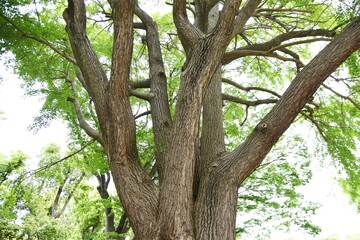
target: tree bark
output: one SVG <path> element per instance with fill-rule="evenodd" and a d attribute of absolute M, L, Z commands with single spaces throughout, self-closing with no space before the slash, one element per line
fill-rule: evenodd
<path fill-rule="evenodd" d="M 139 159 L 136 146 L 136 137 L 135 120 L 132 114 L 128 91 L 133 42 L 133 13 L 135 5 L 135 1 L 113 1 L 114 31 L 114 39 L 112 61 L 111 76 L 109 84 L 108 113 L 109 111 L 109 130 L 108 134 L 109 138 L 108 154 L 110 167 L 116 188 L 119 196 L 128 216 L 132 223 L 134 232 L 138 239 L 146 239 L 155 234 L 156 230 L 156 209 L 158 205 L 158 190 L 147 174 L 140 165 Z"/>
<path fill-rule="evenodd" d="M 172 120 L 170 114 L 170 109 L 167 91 L 167 83 L 159 37 L 156 23 L 143 10 L 136 6 L 135 11 L 146 27 L 146 43 L 148 47 L 149 55 L 149 61 L 150 88 L 153 95 L 150 100 L 152 123 L 153 121 L 153 128 L 155 147 L 156 168 L 159 176 L 159 183 L 161 184 L 163 180 L 164 165 L 168 148 L 169 137 L 171 132 Z"/>
<path fill-rule="evenodd" d="M 326 78 L 351 54 L 360 48 L 360 20 L 358 19 L 352 23 L 347 27 L 328 45 L 298 74 L 275 106 L 263 119 L 244 142 L 233 151 L 219 158 L 210 165 L 202 178 L 201 177 L 199 192 L 196 204 L 196 225 L 197 239 L 222 239 L 225 233 L 226 239 L 235 239 L 234 225 L 236 213 L 237 195 L 237 190 L 240 185 L 261 163 L 272 147 L 286 130 L 307 102 Z M 206 229 L 211 229 L 211 231 L 206 231 Z"/>
<path fill-rule="evenodd" d="M 133 39 L 133 19 L 134 1 L 116 1 L 112 2 L 114 25 L 114 37 L 111 76 L 109 82 L 104 71 L 86 35 L 86 14 L 84 0 L 68 0 L 68 7 L 64 12 L 64 18 L 67 24 L 67 29 L 74 55 L 86 83 L 90 95 L 94 102 L 105 145 L 105 151 L 108 157 L 111 171 L 118 194 L 132 224 L 135 235 L 140 239 L 145 239 L 153 235 L 156 231 L 156 215 L 158 203 L 158 190 L 147 174 L 140 165 L 136 147 L 135 123 L 129 100 L 129 81 Z"/>
<path fill-rule="evenodd" d="M 205 14 L 196 19 L 196 25 L 192 24 L 186 16 L 186 0 L 175 0 L 173 12 L 176 28 L 187 55 L 180 78 L 181 82 L 173 121 L 171 120 L 167 96 L 166 78 L 156 26 L 150 17 L 135 5 L 135 1 L 111 1 L 114 25 L 114 39 L 110 82 L 108 80 L 86 36 L 85 25 L 85 3 L 80 0 L 69 0 L 69 6 L 64 15 L 74 54 L 90 95 L 93 98 L 110 167 L 117 191 L 127 215 L 130 220 L 137 239 L 207 239 L 235 239 L 237 192 L 240 185 L 260 164 L 279 138 L 286 130 L 323 81 L 353 52 L 360 48 L 360 20 L 353 22 L 301 71 L 275 106 L 242 144 L 230 153 L 224 152 L 224 144 L 221 109 L 222 105 L 220 64 L 240 56 L 233 53 L 224 57 L 225 50 L 233 36 L 238 33 L 253 14 L 261 0 L 247 1 L 242 9 L 238 11 L 241 0 L 230 0 L 225 2 L 213 27 L 208 21 L 210 10 L 218 1 L 196 1 L 197 13 Z M 133 16 L 135 12 L 145 25 L 149 55 L 151 94 L 145 98 L 150 101 L 156 148 L 156 155 L 161 185 L 159 189 L 141 166 L 136 145 L 136 133 L 135 120 L 131 110 L 129 84 L 133 38 Z M 201 135 L 200 158 L 195 157 L 198 150 L 200 125 L 202 131 Z M 270 41 L 265 47 L 279 46 L 280 42 Z M 316 34 L 325 35 L 329 33 L 317 32 Z M 202 123 L 199 119 L 203 112 Z M 195 170 L 200 173 L 196 177 Z M 196 166 L 196 159 L 200 160 Z"/>

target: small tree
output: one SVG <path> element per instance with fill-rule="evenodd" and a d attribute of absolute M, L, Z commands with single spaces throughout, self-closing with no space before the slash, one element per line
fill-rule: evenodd
<path fill-rule="evenodd" d="M 354 52 L 360 48 L 360 20 L 355 20 L 357 3 L 348 12 L 331 0 L 327 5 L 308 0 L 287 1 L 235 0 L 196 0 L 192 2 L 177 0 L 170 2 L 175 29 L 163 34 L 152 17 L 144 11 L 139 2 L 114 0 L 89 2 L 87 7 L 84 0 L 68 0 L 66 7 L 59 3 L 52 8 L 41 5 L 41 11 L 26 12 L 11 2 L 2 6 L 1 19 L 4 30 L 2 48 L 11 50 L 21 64 L 17 71 L 32 85 L 34 79 L 44 78 L 52 69 L 63 82 L 49 81 L 47 87 L 52 106 L 49 116 L 55 116 L 60 99 L 66 99 L 73 105 L 80 127 L 104 148 L 117 191 L 137 239 L 235 239 L 235 224 L 239 188 L 259 166 L 275 144 L 299 114 L 314 124 L 325 139 L 337 146 L 336 139 L 328 139 L 334 133 L 331 118 L 315 114 L 327 106 L 323 99 L 329 99 L 324 94 L 314 95 L 321 86 L 357 107 L 355 100 L 331 88 L 323 82 Z M 146 171 L 140 161 L 150 152 L 142 153 L 141 142 L 146 124 L 135 119 L 150 113 L 153 135 L 154 171 Z M 36 44 L 33 40 L 48 47 L 62 58 L 51 57 L 39 51 L 36 57 L 43 65 L 28 67 L 24 60 L 32 54 Z M 317 40 L 331 42 L 307 64 L 302 61 L 312 55 L 301 47 Z M 234 107 L 226 102 L 233 102 L 245 106 L 245 110 L 235 110 L 232 134 L 227 135 L 225 112 Z M 62 17 L 66 23 L 67 37 L 57 30 L 61 24 L 59 10 L 65 8 Z M 351 57 L 348 63 L 350 70 L 360 69 L 356 62 L 358 54 Z M 164 62 L 167 52 L 183 58 L 181 65 L 170 57 Z M 236 146 L 230 145 L 236 131 L 243 136 L 236 138 L 243 140 Z M 333 154 L 344 160 L 343 149 L 333 147 Z M 27 44 L 16 44 L 20 34 Z M 347 85 L 352 93 L 357 84 L 352 82 Z M 356 177 L 355 171 L 348 171 L 348 177 Z M 233 87 L 223 91 L 222 83 Z M 136 105 L 143 113 L 135 114 Z M 60 71 L 52 66 L 63 66 Z M 289 86 L 284 83 L 293 78 Z M 354 112 L 343 112 L 347 114 L 359 114 Z M 330 17 L 336 13 L 338 19 Z M 103 21 L 112 23 L 104 26 Z M 153 178 L 155 169 L 158 177 Z M 348 148 L 348 155 L 354 154 Z"/>

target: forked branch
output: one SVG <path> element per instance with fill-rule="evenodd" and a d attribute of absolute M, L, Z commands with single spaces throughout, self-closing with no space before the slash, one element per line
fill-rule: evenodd
<path fill-rule="evenodd" d="M 186 0 L 174 0 L 173 11 L 173 16 L 175 25 L 178 31 L 179 37 L 186 51 L 194 45 L 202 35 L 201 31 L 191 24 L 189 20 L 187 15 L 186 10 L 187 5 Z"/>
<path fill-rule="evenodd" d="M 320 29 L 315 30 L 310 30 L 294 31 L 281 34 L 269 41 L 264 43 L 254 44 L 238 48 L 226 53 L 225 54 L 222 61 L 223 64 L 227 64 L 238 58 L 246 56 L 272 56 L 280 58 L 283 57 L 279 55 L 274 52 L 276 50 L 286 49 L 286 47 L 301 44 L 316 41 L 322 40 L 330 41 L 327 39 L 335 36 L 335 31 Z M 309 39 L 302 41 L 296 41 L 291 43 L 281 44 L 284 42 L 292 39 L 308 37 L 313 37 L 316 36 L 324 36 L 328 38 L 322 38 Z M 299 62 L 295 57 L 292 61 Z"/>
<path fill-rule="evenodd" d="M 223 162 L 223 167 L 230 167 L 228 170 L 234 173 L 233 177 L 237 176 L 237 184 L 240 184 L 262 161 L 268 152 L 280 137 L 286 130 L 305 105 L 330 74 L 346 59 L 355 51 L 360 48 L 360 18 L 350 24 L 329 44 L 297 75 L 278 102 L 273 108 L 254 129 L 245 142 L 233 151 L 229 156 L 229 162 Z M 240 162 L 238 158 L 244 159 Z M 229 176 L 229 172 L 225 172 Z"/>
<path fill-rule="evenodd" d="M 241 32 L 246 23 L 255 12 L 257 8 L 261 2 L 261 0 L 248 0 L 243 8 L 241 9 L 236 18 L 234 26 L 232 33 L 232 38 L 236 35 Z"/>

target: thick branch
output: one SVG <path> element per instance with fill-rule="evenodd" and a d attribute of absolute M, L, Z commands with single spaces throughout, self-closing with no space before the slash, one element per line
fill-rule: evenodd
<path fill-rule="evenodd" d="M 89 40 L 86 35 L 86 18 L 85 5 L 83 0 L 68 0 L 68 7 L 63 11 L 63 16 L 67 24 L 66 28 L 74 55 L 78 66 L 82 74 L 82 78 L 85 84 L 82 84 L 88 92 L 94 103 L 96 111 L 104 138 L 106 142 L 107 117 L 108 116 L 106 98 L 107 92 L 106 90 L 108 82 L 106 75 L 96 54 L 91 45 Z"/>
<path fill-rule="evenodd" d="M 152 93 L 148 93 L 142 92 L 132 89 L 130 89 L 129 92 L 130 95 L 142 99 L 146 101 L 150 101 L 153 96 L 153 94 Z"/>
<path fill-rule="evenodd" d="M 240 11 L 237 16 L 236 19 L 233 30 L 232 34 L 232 38 L 237 34 L 241 32 L 246 23 L 254 13 L 256 10 L 256 9 L 261 2 L 261 0 L 248 0 L 245 5 Z"/>
<path fill-rule="evenodd" d="M 280 46 L 283 42 L 291 39 L 298 38 L 316 36 L 320 36 L 333 37 L 335 33 L 334 31 L 320 29 L 316 30 L 311 30 L 295 31 L 281 34 L 269 41 L 264 43 L 250 45 L 243 47 L 238 48 L 230 52 L 226 52 L 222 60 L 222 64 L 227 64 L 236 59 L 240 57 L 249 56 L 253 55 L 254 56 L 271 56 L 274 52 L 275 50 L 281 48 L 285 48 L 287 45 Z M 291 44 L 292 45 L 301 43 L 305 42 L 295 42 Z M 309 39 L 305 41 L 310 41 Z"/>
<path fill-rule="evenodd" d="M 196 0 L 195 2 L 194 0 L 195 8 L 195 21 L 194 25 L 198 27 L 204 34 L 208 33 L 209 27 L 209 18 L 212 14 L 211 12 L 213 8 L 217 12 L 214 14 L 218 15 L 219 13 L 218 7 L 214 7 L 221 1 L 217 0 Z M 212 28 L 214 27 L 213 25 Z"/>
<path fill-rule="evenodd" d="M 82 112 L 81 107 L 77 99 L 76 98 L 68 97 L 68 99 L 67 100 L 73 103 L 76 113 L 77 118 L 79 122 L 80 127 L 92 138 L 96 140 L 98 142 L 103 146 L 104 146 L 104 141 L 101 136 L 99 132 L 98 132 L 89 125 L 86 121 Z"/>
<path fill-rule="evenodd" d="M 267 153 L 289 126 L 307 102 L 327 77 L 351 54 L 360 48 L 360 19 L 352 23 L 347 27 L 328 45 L 299 73 L 285 92 L 279 101 L 267 115 L 258 125 L 250 135 L 246 141 L 236 149 L 228 156 L 229 160 L 224 163 L 223 167 L 230 167 L 232 173 L 237 176 L 237 184 L 240 184 L 261 162 Z M 243 161 L 238 161 L 239 157 Z M 239 173 L 241 168 L 241 175 Z"/>
<path fill-rule="evenodd" d="M 187 16 L 186 9 L 186 0 L 174 0 L 173 10 L 173 14 L 174 22 L 178 32 L 179 37 L 184 47 L 185 51 L 188 51 L 189 48 L 196 43 L 196 42 L 203 34 L 195 27 L 191 24 Z"/>
<path fill-rule="evenodd" d="M 219 18 L 217 24 L 214 29 L 213 31 L 214 33 L 218 32 L 217 34 L 221 35 L 226 36 L 226 41 L 231 41 L 229 40 L 233 37 L 231 35 L 234 29 L 234 25 L 236 25 L 238 21 L 234 19 L 239 17 L 238 12 L 238 11 L 241 1 L 239 0 L 227 0 L 229 1 L 225 1 L 223 8 L 220 12 Z M 240 12 L 239 14 L 241 14 L 246 18 L 244 15 L 244 7 Z M 257 1 L 259 0 L 254 0 Z"/>
<path fill-rule="evenodd" d="M 145 79 L 147 80 L 137 81 L 133 81 L 129 83 L 130 87 L 134 89 L 141 88 L 150 88 L 150 79 Z"/>
<path fill-rule="evenodd" d="M 151 113 L 153 124 L 153 128 L 155 147 L 156 169 L 157 167 L 160 185 L 164 177 L 163 176 L 164 164 L 166 156 L 172 123 L 167 88 L 167 82 L 161 48 L 158 30 L 156 24 L 151 17 L 138 6 L 135 6 L 135 14 L 139 17 L 146 27 L 146 41 L 148 49 L 149 59 L 148 59 L 150 71 L 149 72 L 150 80 L 148 81 L 151 89 L 151 97 L 149 100 L 151 108 Z"/>
<path fill-rule="evenodd" d="M 244 99 L 243 99 L 226 94 L 222 94 L 222 99 L 225 100 L 237 103 L 248 106 L 256 106 L 260 105 L 265 104 L 277 103 L 279 101 L 276 99 L 270 99 L 256 100 L 252 101 Z"/>
<path fill-rule="evenodd" d="M 136 142 L 136 129 L 135 120 L 131 108 L 129 97 L 130 70 L 132 57 L 133 43 L 133 17 L 135 4 L 135 0 L 121 0 L 112 2 L 112 6 L 114 22 L 114 33 L 111 76 L 108 91 L 109 133 L 108 133 L 110 145 L 108 149 L 109 163 L 116 189 L 126 213 L 133 225 L 133 229 L 137 239 L 154 239 L 156 222 L 156 217 L 158 202 L 158 190 L 149 176 L 140 165 Z"/>

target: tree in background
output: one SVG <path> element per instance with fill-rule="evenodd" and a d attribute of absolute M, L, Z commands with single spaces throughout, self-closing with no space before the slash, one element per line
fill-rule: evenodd
<path fill-rule="evenodd" d="M 293 188 L 307 182 L 311 174 L 308 170 L 310 154 L 304 153 L 305 143 L 298 134 L 289 134 L 276 144 L 291 124 L 316 130 L 332 156 L 345 172 L 344 186 L 355 199 L 359 192 L 358 164 L 355 155 L 359 108 L 357 103 L 359 67 L 358 63 L 360 43 L 360 22 L 358 18 L 359 3 L 348 1 L 328 1 L 324 3 L 311 0 L 285 1 L 196 0 L 192 2 L 177 0 L 168 3 L 171 13 L 149 16 L 143 2 L 131 1 L 92 1 L 72 0 L 61 2 L 24 0 L 3 2 L 1 10 L 1 52 L 11 51 L 15 57 L 15 67 L 31 94 L 41 93 L 47 96 L 42 114 L 35 122 L 34 129 L 44 126 L 54 117 L 63 117 L 72 128 L 73 145 L 84 145 L 88 139 L 84 132 L 103 148 L 121 202 L 137 239 L 235 239 L 237 210 L 244 211 L 271 207 L 276 214 L 270 216 L 278 218 L 284 227 L 294 223 L 315 233 L 319 230 L 301 217 L 278 209 L 299 207 L 301 196 Z M 312 53 L 320 41 L 330 42 L 316 56 Z M 272 221 L 271 217 L 250 220 L 249 225 Z M 312 213 L 314 206 L 300 207 L 306 213 Z M 239 233 L 252 228 L 248 226 L 237 228 Z M 323 151 L 324 145 L 319 143 L 316 149 Z M 349 78 L 339 78 L 345 72 Z M 239 188 L 249 189 L 244 194 Z"/>
<path fill-rule="evenodd" d="M 0 203 L 1 222 L 0 239 L 102 239 L 106 238 L 117 239 L 125 239 L 114 230 L 108 230 L 105 224 L 109 225 L 108 216 L 102 213 L 110 208 L 114 222 L 115 215 L 121 216 L 122 210 L 118 206 L 116 199 L 100 196 L 88 180 L 92 174 L 88 172 L 85 161 L 81 159 L 84 155 L 69 156 L 65 159 L 60 157 L 60 147 L 50 144 L 43 151 L 40 158 L 39 168 L 32 171 L 25 171 L 24 164 L 26 157 L 20 152 L 12 155 L 8 160 L 1 155 L 0 164 L 1 179 L 0 188 L 1 192 Z M 119 223 L 119 229 L 126 228 L 127 224 L 124 220 Z"/>

